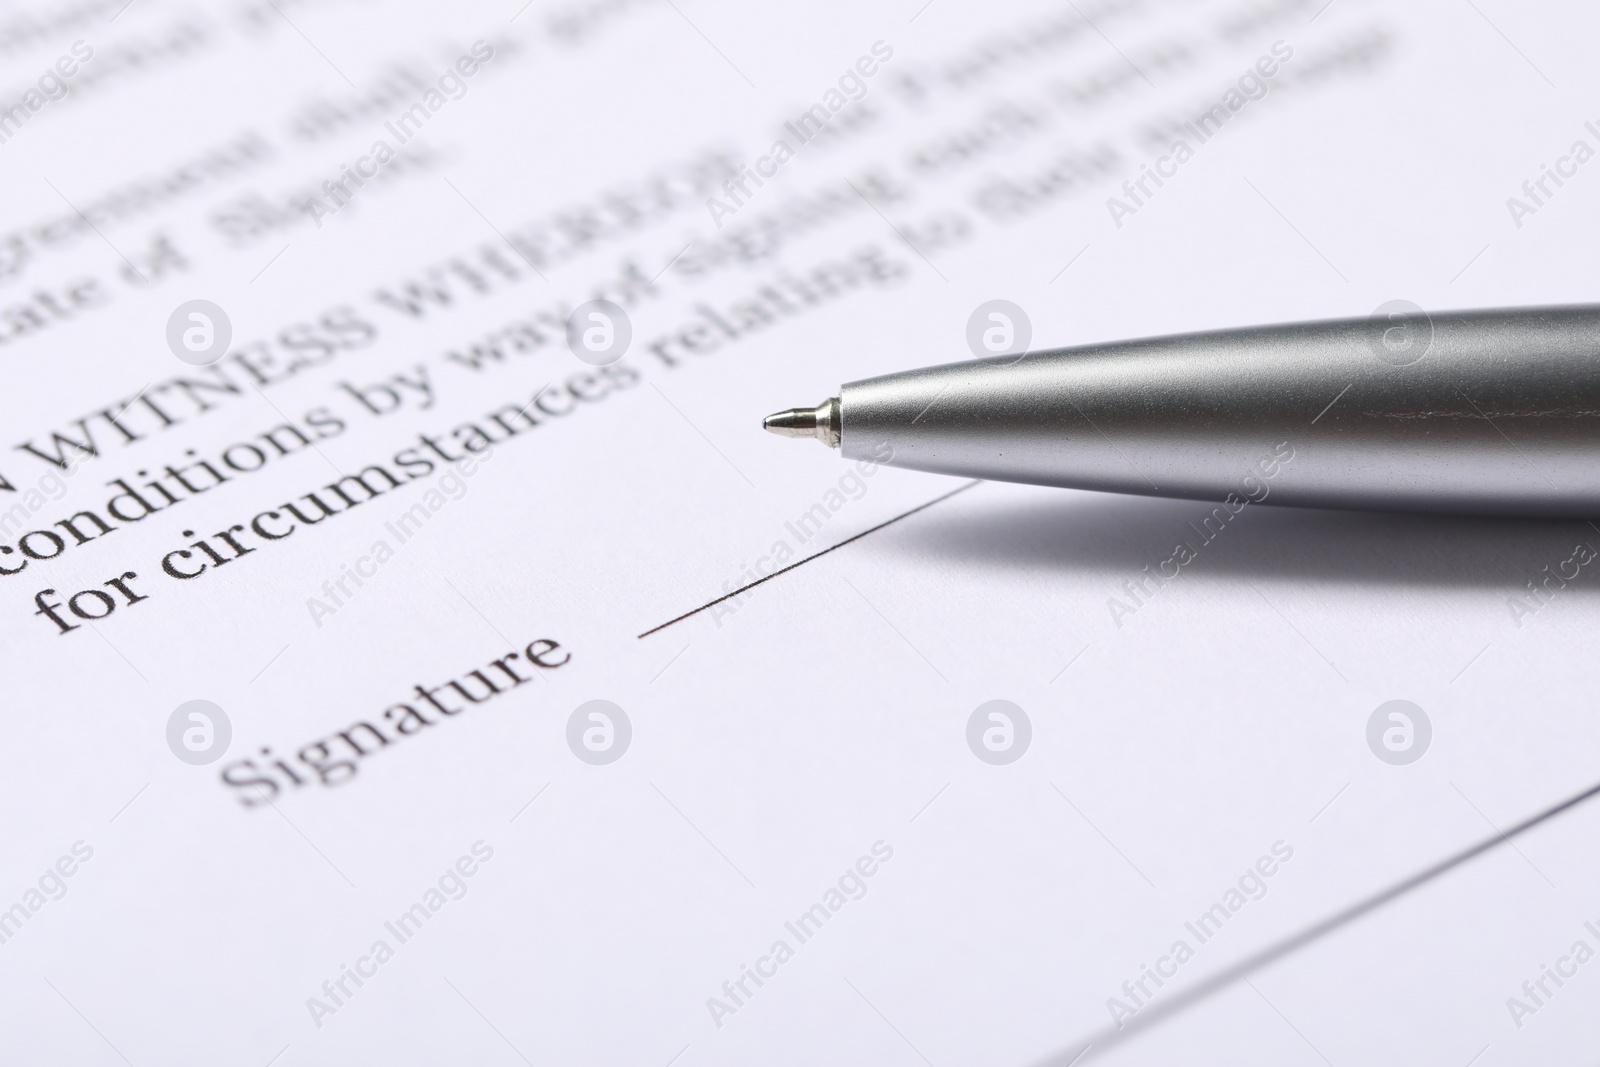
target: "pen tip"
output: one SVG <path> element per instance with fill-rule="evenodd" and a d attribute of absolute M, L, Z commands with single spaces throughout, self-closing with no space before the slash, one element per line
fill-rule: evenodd
<path fill-rule="evenodd" d="M 840 413 L 838 398 L 830 398 L 815 408 L 797 408 L 784 410 L 768 416 L 763 420 L 763 428 L 769 432 L 785 437 L 818 439 L 830 447 L 840 447 Z"/>

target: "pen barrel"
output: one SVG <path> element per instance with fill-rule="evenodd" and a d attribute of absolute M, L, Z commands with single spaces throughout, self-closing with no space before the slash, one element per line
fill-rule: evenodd
<path fill-rule="evenodd" d="M 1388 510 L 1588 517 L 1600 510 L 1600 305 L 1426 314 L 1422 313 L 1244 329 L 1071 348 L 940 366 L 849 383 L 840 392 L 842 455 L 936 473 L 1075 488 L 1206 500 Z"/>

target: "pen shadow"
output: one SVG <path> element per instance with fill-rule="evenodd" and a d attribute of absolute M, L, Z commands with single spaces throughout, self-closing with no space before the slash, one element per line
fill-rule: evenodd
<path fill-rule="evenodd" d="M 1347 586 L 1520 590 L 1561 570 L 1578 575 L 1567 587 L 1581 592 L 1589 586 L 1581 579 L 1600 563 L 1572 563 L 1579 543 L 1600 554 L 1600 530 L 1582 520 L 1534 520 L 1360 512 L 1250 505 L 1224 522 L 1212 516 L 1217 504 L 1093 493 L 1041 494 L 1031 499 L 982 507 L 978 499 L 909 526 L 896 541 L 902 550 L 1002 570 L 1058 574 L 1073 571 L 1136 575 L 1148 564 L 1155 572 L 1185 544 L 1194 554 L 1189 563 L 1166 565 L 1188 575 Z"/>

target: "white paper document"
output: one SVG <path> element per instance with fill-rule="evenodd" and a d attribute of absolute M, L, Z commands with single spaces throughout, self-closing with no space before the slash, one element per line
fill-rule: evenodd
<path fill-rule="evenodd" d="M 0 872 L 0 1062 L 89 1064 L 1017 1064 L 1581 1064 L 1600 1043 L 1600 805 L 1573 799 L 1600 782 L 1594 635 L 1600 530 L 1593 524 L 1323 512 L 1274 507 L 1270 480 L 1234 506 L 977 482 L 911 472 L 762 433 L 763 415 L 835 395 L 841 382 L 990 354 L 1271 322 L 1362 316 L 1396 300 L 1429 310 L 1589 301 L 1600 203 L 1592 9 L 1486 0 L 1100 0 L 1031 4 L 547 0 L 388 5 L 304 0 L 17 0 L 0 8 L 0 638 L 5 657 Z"/>

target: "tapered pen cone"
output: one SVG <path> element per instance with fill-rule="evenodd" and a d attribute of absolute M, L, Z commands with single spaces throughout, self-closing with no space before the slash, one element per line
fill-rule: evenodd
<path fill-rule="evenodd" d="M 763 421 L 763 426 L 767 431 L 781 436 L 797 438 L 814 438 L 831 447 L 838 447 L 840 439 L 840 422 L 839 403 L 837 398 L 830 398 L 815 408 L 799 408 L 784 410 L 768 416 Z"/>

